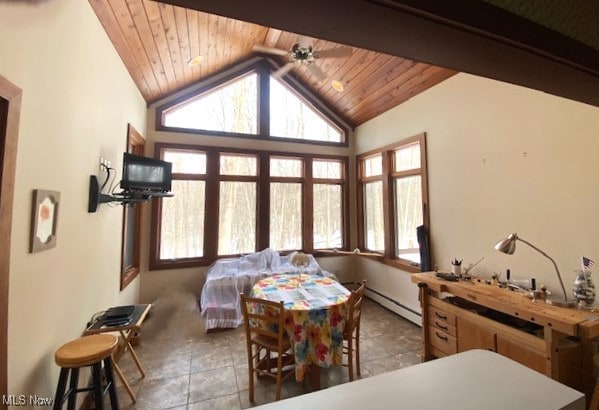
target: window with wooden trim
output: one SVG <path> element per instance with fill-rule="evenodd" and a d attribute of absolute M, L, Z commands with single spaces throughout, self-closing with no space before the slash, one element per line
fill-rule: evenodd
<path fill-rule="evenodd" d="M 250 65 L 242 69 L 234 69 L 220 75 L 218 80 L 208 80 L 208 85 L 157 108 L 156 115 L 156 130 L 234 137 L 282 140 L 306 143 L 347 146 L 347 126 L 341 122 L 333 111 L 293 81 L 272 78 L 271 74 L 274 67 L 265 60 Z"/>
<path fill-rule="evenodd" d="M 150 269 L 159 269 L 206 265 L 218 258 L 258 251 L 268 247 L 282 252 L 300 250 L 311 253 L 328 249 L 348 249 L 348 204 L 347 157 L 258 151 L 159 143 L 156 146 L 156 157 L 173 163 L 172 197 L 158 199 L 154 202 L 150 254 Z"/>
<path fill-rule="evenodd" d="M 218 251 L 218 255 L 234 255 L 256 251 L 257 193 L 258 171 L 258 159 L 256 155 L 225 153 L 219 153 L 219 174 Z"/>
<path fill-rule="evenodd" d="M 334 249 L 343 247 L 343 229 L 344 213 L 343 202 L 344 191 L 343 186 L 345 182 L 343 162 L 338 160 L 324 159 L 313 159 L 312 165 L 313 207 L 313 243 L 314 249 Z"/>
<path fill-rule="evenodd" d="M 278 251 L 302 249 L 303 240 L 303 206 L 304 162 L 302 158 L 269 156 L 270 176 L 269 221 L 270 247 Z"/>
<path fill-rule="evenodd" d="M 361 222 L 359 228 L 359 246 L 368 251 L 381 253 L 385 259 L 399 266 L 412 270 L 420 265 L 420 252 L 416 229 L 423 224 L 428 229 L 427 201 L 426 144 L 425 134 L 421 134 L 394 144 L 359 155 L 357 159 L 359 204 L 358 209 Z"/>
<path fill-rule="evenodd" d="M 160 217 L 161 222 L 159 231 L 160 245 L 158 251 L 163 260 L 191 260 L 204 257 L 204 235 L 199 233 L 204 233 L 206 199 L 207 157 L 206 152 L 193 150 L 177 149 L 163 151 L 162 159 L 172 163 L 172 183 L 171 192 L 175 195 L 162 202 Z"/>

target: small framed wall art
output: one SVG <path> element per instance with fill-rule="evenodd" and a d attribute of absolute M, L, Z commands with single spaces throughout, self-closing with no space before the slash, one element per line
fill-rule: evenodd
<path fill-rule="evenodd" d="M 33 191 L 33 200 L 30 241 L 30 253 L 38 252 L 44 250 L 52 248 L 56 246 L 56 234 L 57 228 L 60 197 L 60 192 L 47 190 L 37 189 Z"/>

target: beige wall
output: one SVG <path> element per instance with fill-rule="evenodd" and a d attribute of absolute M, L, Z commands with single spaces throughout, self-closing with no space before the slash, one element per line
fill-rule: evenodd
<path fill-rule="evenodd" d="M 0 74 L 23 90 L 17 157 L 11 255 L 8 345 L 8 386 L 10 394 L 36 394 L 40 396 L 53 396 L 59 371 L 53 360 L 54 352 L 61 344 L 80 336 L 92 314 L 112 305 L 134 303 L 138 298 L 139 280 L 134 281 L 125 291 L 120 292 L 120 260 L 122 208 L 102 205 L 97 213 L 87 213 L 89 174 L 98 174 L 100 155 L 110 159 L 114 167 L 120 169 L 128 121 L 143 133 L 147 107 L 87 1 L 81 0 L 42 1 L 37 5 L 0 2 Z M 32 189 L 60 190 L 61 198 L 56 247 L 39 253 L 28 254 Z"/>
<path fill-rule="evenodd" d="M 486 258 L 473 273 L 490 276 L 493 271 L 503 272 L 509 267 L 516 278 L 536 277 L 538 283 L 544 283 L 553 291 L 559 291 L 559 284 L 550 261 L 520 242 L 515 255 L 507 256 L 494 250 L 493 245 L 511 232 L 516 232 L 545 251 L 556 260 L 569 293 L 574 279 L 574 270 L 579 268 L 581 254 L 599 262 L 599 173 L 597 169 L 597 154 L 599 150 L 599 108 L 548 95 L 540 92 L 465 74 L 458 74 L 356 129 L 356 154 L 423 132 L 427 132 L 430 206 L 431 240 L 433 257 L 440 268 L 449 268 L 452 257 L 463 258 L 466 263 Z M 416 286 L 409 283 L 409 274 L 371 261 L 363 261 L 361 266 L 372 287 L 414 309 L 418 309 Z"/>

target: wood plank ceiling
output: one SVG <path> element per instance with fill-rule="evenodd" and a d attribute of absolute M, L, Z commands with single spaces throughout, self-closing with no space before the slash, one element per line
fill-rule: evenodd
<path fill-rule="evenodd" d="M 89 0 L 105 30 L 148 104 L 160 100 L 201 80 L 255 55 L 252 48 L 256 43 L 289 51 L 295 43 L 310 44 L 316 50 L 336 48 L 339 44 L 224 17 L 148 0 Z M 316 63 L 327 76 L 323 81 L 318 82 L 303 64 L 286 74 L 295 77 L 351 126 L 355 127 L 371 119 L 455 74 L 454 71 L 377 52 L 353 47 L 353 54 L 348 57 L 319 59 Z M 197 54 L 203 58 L 201 64 L 192 68 L 186 63 Z M 330 84 L 332 80 L 340 81 L 345 89 L 341 92 L 335 91 Z M 287 62 L 286 57 L 267 56 L 282 65 Z"/>

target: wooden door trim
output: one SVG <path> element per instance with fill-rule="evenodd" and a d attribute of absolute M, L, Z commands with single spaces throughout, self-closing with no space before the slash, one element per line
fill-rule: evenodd
<path fill-rule="evenodd" d="M 7 354 L 8 312 L 10 260 L 10 246 L 12 215 L 18 134 L 22 91 L 0 74 L 0 98 L 8 102 L 8 107 L 1 115 L 6 115 L 3 122 L 7 125 L 4 130 L 0 129 L 0 237 L 5 242 L 0 248 L 0 364 L 0 394 L 7 394 L 8 377 Z M 3 409 L 7 406 L 2 403 Z"/>

